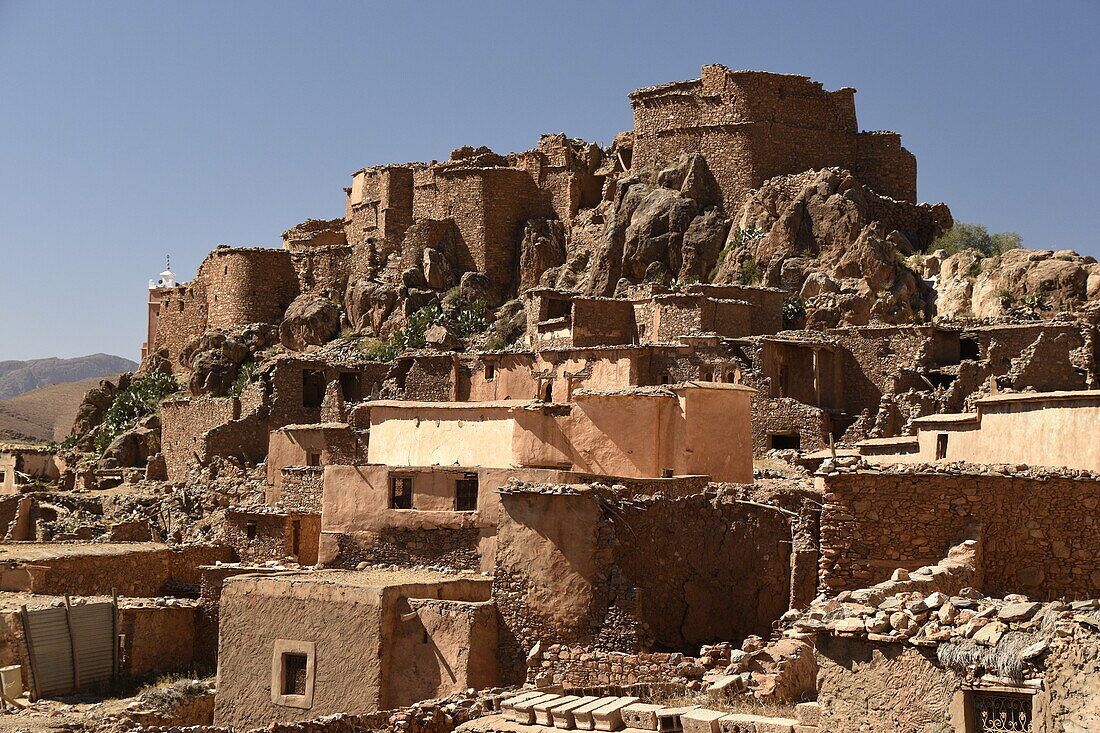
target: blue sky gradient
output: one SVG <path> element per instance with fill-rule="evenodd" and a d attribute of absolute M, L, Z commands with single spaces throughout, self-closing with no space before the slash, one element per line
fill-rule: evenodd
<path fill-rule="evenodd" d="M 1025 247 L 1073 249 L 1100 257 L 1093 219 L 1100 157 L 1100 3 L 1092 2 L 595 2 L 213 2 L 0 1 L 0 360 L 77 355 L 100 351 L 136 358 L 144 330 L 146 285 L 169 253 L 180 279 L 189 279 L 206 253 L 218 244 L 279 246 L 279 233 L 306 218 L 340 217 L 351 172 L 368 164 L 443 159 L 458 145 L 486 145 L 501 153 L 532 148 L 541 133 L 562 132 L 605 144 L 633 124 L 626 94 L 637 87 L 696 77 L 703 63 L 808 75 L 830 89 L 853 86 L 861 128 L 897 130 L 918 160 L 920 199 L 947 202 L 959 220 L 1022 233 Z"/>

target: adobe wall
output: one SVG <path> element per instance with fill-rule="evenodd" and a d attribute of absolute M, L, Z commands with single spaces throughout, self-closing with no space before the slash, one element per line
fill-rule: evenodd
<path fill-rule="evenodd" d="M 215 725 L 243 729 L 337 713 L 359 713 L 379 710 L 382 685 L 382 608 L 381 589 L 312 583 L 294 587 L 275 579 L 240 576 L 226 580 L 221 597 Z M 316 643 L 316 678 L 312 706 L 306 709 L 273 704 L 271 685 L 274 644 L 278 638 Z"/>
<path fill-rule="evenodd" d="M 200 578 L 199 565 L 213 565 L 216 561 L 231 562 L 236 558 L 233 548 L 225 546 L 192 544 L 158 549 L 145 549 L 138 546 L 131 552 L 108 554 L 79 554 L 81 545 L 73 545 L 73 555 L 28 561 L 26 565 L 33 565 L 27 591 L 38 594 L 55 595 L 109 595 L 116 590 L 121 596 L 146 597 L 198 593 Z"/>
<path fill-rule="evenodd" d="M 1058 466 L 1100 472 L 1100 441 L 1097 437 L 1097 430 L 1100 425 L 1100 392 L 1087 392 L 1075 398 L 1073 393 L 1058 393 L 1045 398 L 1041 392 L 1033 396 L 995 395 L 979 401 L 979 420 L 940 425 L 933 422 L 918 422 L 919 454 L 905 460 L 928 462 L 936 461 L 938 435 L 948 435 L 945 460 L 979 463 L 1008 463 L 1038 466 Z"/>
<path fill-rule="evenodd" d="M 591 494 L 504 492 L 497 541 L 497 564 L 493 590 L 502 620 L 502 666 L 513 679 L 523 679 L 524 657 L 534 643 L 597 647 L 614 651 L 688 650 L 711 641 L 742 638 L 751 633 L 768 633 L 771 622 L 788 609 L 791 531 L 779 512 L 700 494 L 676 499 L 638 498 L 632 502 L 610 503 Z"/>
<path fill-rule="evenodd" d="M 382 659 L 390 661 L 384 677 L 381 708 L 390 709 L 473 689 L 482 690 L 496 686 L 498 682 L 496 609 L 493 601 L 469 602 L 424 598 L 396 599 L 394 613 L 400 617 L 407 613 L 414 613 L 416 618 L 391 624 L 391 632 L 384 646 Z"/>
<path fill-rule="evenodd" d="M 368 462 L 393 466 L 416 466 L 447 465 L 501 467 L 513 466 L 513 417 L 509 414 L 510 406 L 470 404 L 469 409 L 434 408 L 425 404 L 414 410 L 395 404 L 373 403 L 371 407 L 371 431 L 368 449 Z"/>
<path fill-rule="evenodd" d="M 976 531 L 983 541 L 982 590 L 993 595 L 1021 592 L 1035 598 L 1088 598 L 1100 595 L 1100 577 L 1093 560 L 1100 547 L 1100 518 L 1094 510 L 1100 505 L 1100 482 L 1095 477 L 1072 479 L 1053 476 L 1015 476 L 972 473 L 951 474 L 912 470 L 899 474 L 859 471 L 818 476 L 816 480 L 824 495 L 821 523 L 820 586 L 832 593 L 864 587 L 887 578 L 895 567 L 913 568 L 934 563 L 948 548 Z"/>
<path fill-rule="evenodd" d="M 859 172 L 873 189 L 896 199 L 916 203 L 916 159 L 900 145 L 900 139 L 894 134 L 858 135 L 853 90 L 847 87 L 830 93 L 804 76 L 747 71 L 732 71 L 718 65 L 703 66 L 701 78 L 636 90 L 629 95 L 634 113 L 634 142 L 631 168 L 637 170 L 646 167 L 659 169 L 675 161 L 681 154 L 698 152 L 704 156 L 720 188 L 726 212 L 736 212 L 746 193 L 771 177 L 835 165 Z"/>
<path fill-rule="evenodd" d="M 365 446 L 360 446 L 359 437 L 348 425 L 332 423 L 307 426 L 287 426 L 271 432 L 268 437 L 266 465 L 267 481 L 271 487 L 267 493 L 266 501 L 269 505 L 280 500 L 283 495 L 284 468 L 292 467 L 307 467 L 310 453 L 320 457 L 320 465 L 356 463 L 366 458 Z"/>
<path fill-rule="evenodd" d="M 269 560 L 281 561 L 289 556 L 304 566 L 317 564 L 320 527 L 320 514 L 288 513 L 239 510 L 230 509 L 226 512 L 223 530 L 224 540 L 234 548 L 242 561 L 259 564 Z"/>

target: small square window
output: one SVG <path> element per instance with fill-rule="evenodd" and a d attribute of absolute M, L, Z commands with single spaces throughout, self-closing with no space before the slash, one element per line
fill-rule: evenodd
<path fill-rule="evenodd" d="M 486 363 L 484 372 L 486 381 L 492 381 L 495 379 L 496 369 L 496 365 L 492 363 Z"/>
<path fill-rule="evenodd" d="M 476 475 L 469 475 L 456 481 L 455 506 L 455 511 L 476 511 L 478 502 L 478 479 Z"/>
<path fill-rule="evenodd" d="M 245 531 L 247 539 L 251 540 L 256 538 L 257 534 L 257 522 L 254 520 L 248 520 L 245 524 Z"/>
<path fill-rule="evenodd" d="M 321 462 L 322 457 L 320 452 L 307 452 L 307 466 L 312 467 L 318 467 L 322 465 Z"/>
<path fill-rule="evenodd" d="M 390 478 L 390 508 L 395 509 L 412 509 L 413 477 L 394 476 Z"/>
<path fill-rule="evenodd" d="M 282 695 L 305 695 L 306 689 L 307 655 L 298 653 L 284 653 L 282 657 L 283 661 L 283 671 L 282 678 L 283 686 Z"/>

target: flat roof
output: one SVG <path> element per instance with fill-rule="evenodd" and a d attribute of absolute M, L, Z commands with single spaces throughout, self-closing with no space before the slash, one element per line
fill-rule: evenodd
<path fill-rule="evenodd" d="M 369 588 L 383 588 L 413 584 L 434 584 L 464 581 L 489 584 L 493 581 L 490 577 L 473 574 L 459 574 L 413 569 L 385 570 L 381 569 L 353 570 L 330 569 L 317 571 L 293 571 L 275 574 L 238 575 L 227 579 L 227 584 L 249 580 L 263 580 L 275 583 L 312 584 L 337 585 L 346 587 Z"/>
<path fill-rule="evenodd" d="M 937 414 L 925 416 L 913 419 L 911 423 L 918 424 L 945 424 L 956 423 L 977 422 L 980 414 L 976 413 L 955 413 Z"/>
<path fill-rule="evenodd" d="M 452 409 L 456 410 L 491 409 L 507 409 L 546 405 L 550 404 L 533 400 L 516 400 L 466 401 L 442 401 L 438 402 L 426 401 L 380 400 L 362 402 L 359 406 L 368 407 L 379 407 L 412 410 L 421 409 Z"/>
<path fill-rule="evenodd" d="M 987 405 L 1020 402 L 1032 402 L 1078 400 L 1094 400 L 1100 403 L 1100 390 L 1068 390 L 1064 391 L 1001 393 L 989 395 L 976 401 L 977 405 Z"/>
<path fill-rule="evenodd" d="M 0 561 L 22 561 L 26 562 L 45 561 L 75 557 L 98 556 L 118 556 L 136 553 L 164 550 L 173 548 L 167 544 L 151 542 L 104 543 L 97 542 L 51 543 L 29 542 L 15 542 L 0 545 Z"/>
<path fill-rule="evenodd" d="M 898 445 L 917 444 L 918 440 L 917 436 L 894 436 L 896 437 L 871 438 L 860 441 L 855 445 L 859 446 L 891 446 Z"/>

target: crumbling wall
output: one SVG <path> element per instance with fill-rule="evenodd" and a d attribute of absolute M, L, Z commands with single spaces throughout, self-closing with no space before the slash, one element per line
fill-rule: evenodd
<path fill-rule="evenodd" d="M 985 593 L 1024 592 L 1035 598 L 1088 598 L 1100 594 L 1100 577 L 1093 560 L 1100 547 L 1100 520 L 1094 510 L 1100 506 L 1100 480 L 1094 475 L 1077 479 L 1037 473 L 1029 475 L 997 475 L 989 470 L 950 474 L 929 470 L 913 468 L 902 474 L 859 471 L 818 476 L 825 497 L 822 514 L 820 584 L 829 591 L 858 588 L 885 579 L 895 567 L 913 568 L 934 563 L 950 547 L 970 534 L 980 534 L 984 549 L 980 570 Z"/>
<path fill-rule="evenodd" d="M 115 590 L 121 595 L 133 597 L 148 597 L 162 595 L 198 594 L 200 578 L 198 566 L 236 560 L 234 550 L 227 546 L 194 544 L 158 549 L 138 549 L 122 554 L 79 554 L 80 545 L 74 545 L 74 553 L 68 556 L 34 560 L 28 591 L 39 594 L 56 595 L 109 595 Z"/>
<path fill-rule="evenodd" d="M 831 92 L 804 76 L 748 71 L 731 71 L 720 65 L 703 66 L 701 78 L 640 89 L 629 94 L 634 112 L 633 170 L 664 167 L 685 153 L 702 153 L 718 184 L 726 212 L 736 211 L 746 193 L 774 176 L 796 173 L 812 168 L 838 166 L 859 172 L 874 190 L 903 201 L 916 202 L 916 159 L 901 146 L 896 133 L 858 134 L 854 102 L 854 89 L 844 88 Z"/>
<path fill-rule="evenodd" d="M 126 639 L 121 651 L 121 667 L 128 675 L 137 676 L 153 673 L 163 673 L 190 669 L 195 659 L 196 631 L 200 610 L 194 606 L 167 607 L 163 606 L 132 606 L 119 609 L 119 633 Z"/>
<path fill-rule="evenodd" d="M 602 649 L 628 652 L 692 648 L 706 642 L 743 637 L 751 633 L 768 633 L 771 622 L 788 609 L 791 529 L 777 511 L 702 494 L 674 499 L 651 497 L 619 502 L 591 493 L 576 494 L 504 491 L 498 533 L 494 593 L 503 623 L 502 666 L 516 676 L 527 650 L 538 640 L 544 644 L 594 645 Z"/>
<path fill-rule="evenodd" d="M 164 457 L 169 481 L 181 481 L 187 476 L 189 465 L 194 461 L 202 462 L 206 453 L 205 434 L 210 430 L 240 416 L 240 401 L 236 398 L 191 398 L 169 400 L 161 404 L 162 426 L 161 452 Z"/>

